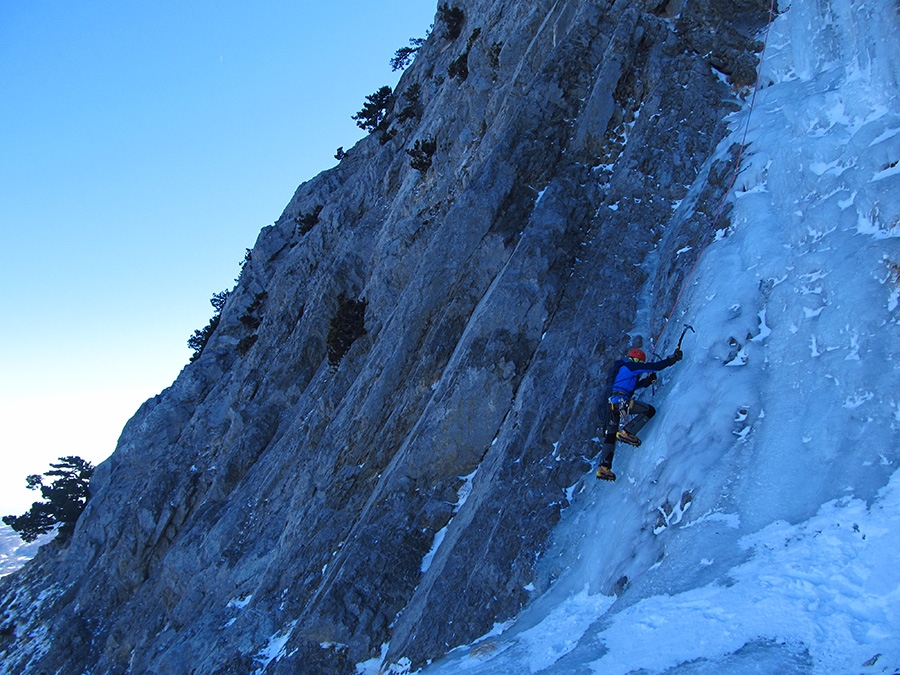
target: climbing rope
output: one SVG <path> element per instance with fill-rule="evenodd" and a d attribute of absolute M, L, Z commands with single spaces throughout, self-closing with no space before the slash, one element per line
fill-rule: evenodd
<path fill-rule="evenodd" d="M 736 181 L 737 176 L 740 170 L 742 155 L 745 148 L 750 125 L 751 118 L 755 105 L 771 27 L 774 18 L 776 0 L 771 0 L 762 51 L 760 57 L 759 68 L 751 99 L 743 134 L 730 180 L 713 217 L 713 231 L 715 231 L 715 225 L 719 220 Z M 670 311 L 665 317 L 661 331 L 657 337 L 652 343 L 654 347 L 659 345 L 672 317 L 681 301 L 705 251 L 711 243 L 710 234 L 707 234 L 692 267 L 684 280 Z"/>

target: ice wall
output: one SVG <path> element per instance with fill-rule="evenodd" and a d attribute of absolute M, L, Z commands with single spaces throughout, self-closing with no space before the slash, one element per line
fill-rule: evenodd
<path fill-rule="evenodd" d="M 659 350 L 670 351 L 684 320 L 698 331 L 685 337 L 686 360 L 668 372 L 653 402 L 662 411 L 645 431 L 642 448 L 620 450 L 616 459 L 617 484 L 599 483 L 589 476 L 578 486 L 543 565 L 544 580 L 531 606 L 515 621 L 426 672 L 775 673 L 894 672 L 900 667 L 900 590 L 895 569 L 900 491 L 900 122 L 898 4 L 885 0 L 870 2 L 795 0 L 771 24 L 757 98 L 733 118 L 733 133 L 722 150 L 746 136 L 749 145 L 733 190 L 731 223 L 706 249 Z"/>

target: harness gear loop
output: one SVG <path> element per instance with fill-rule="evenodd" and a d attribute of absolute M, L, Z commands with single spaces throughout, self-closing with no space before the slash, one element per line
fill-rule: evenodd
<path fill-rule="evenodd" d="M 621 393 L 615 393 L 609 398 L 610 410 L 610 414 L 616 421 L 616 427 L 618 431 L 623 429 L 627 422 L 627 418 L 631 405 L 631 398 Z"/>

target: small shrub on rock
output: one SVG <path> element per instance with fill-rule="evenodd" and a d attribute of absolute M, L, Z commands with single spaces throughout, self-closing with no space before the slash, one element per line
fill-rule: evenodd
<path fill-rule="evenodd" d="M 305 214 L 300 210 L 293 220 L 297 226 L 298 235 L 303 235 L 309 232 L 319 221 L 319 216 L 323 207 L 322 205 L 317 205 L 311 213 Z"/>
<path fill-rule="evenodd" d="M 193 335 L 188 339 L 187 344 L 194 352 L 190 359 L 190 363 L 198 359 L 209 340 L 219 324 L 222 309 L 223 309 L 231 291 L 225 290 L 212 296 L 210 302 L 214 309 L 214 313 L 208 324 L 202 329 L 195 330 Z"/>
<path fill-rule="evenodd" d="M 445 3 L 438 8 L 438 18 L 444 26 L 444 31 L 442 35 L 445 39 L 452 41 L 457 39 L 461 33 L 462 28 L 465 18 L 464 12 L 461 8 L 454 6 L 452 7 Z"/>
<path fill-rule="evenodd" d="M 396 51 L 394 56 L 390 62 L 393 71 L 401 70 L 406 68 L 411 63 L 420 47 L 425 43 L 426 38 L 412 38 L 409 40 L 410 46 L 401 47 Z"/>
<path fill-rule="evenodd" d="M 393 104 L 393 93 L 391 87 L 387 86 L 383 86 L 373 94 L 366 97 L 366 102 L 361 111 L 352 117 L 356 122 L 359 127 L 369 132 L 382 131 L 386 129 L 387 116 L 389 111 Z"/>
<path fill-rule="evenodd" d="M 413 83 L 401 95 L 404 105 L 397 117 L 397 122 L 402 123 L 412 119 L 418 119 L 422 114 L 423 107 L 420 98 L 421 86 L 417 83 Z"/>
<path fill-rule="evenodd" d="M 410 163 L 410 167 L 425 174 L 432 164 L 432 158 L 437 148 L 436 141 L 433 139 L 419 140 L 415 141 L 413 148 L 405 150 L 411 158 Z"/>

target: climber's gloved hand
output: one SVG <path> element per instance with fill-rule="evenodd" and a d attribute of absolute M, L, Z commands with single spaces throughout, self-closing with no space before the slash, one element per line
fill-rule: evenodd
<path fill-rule="evenodd" d="M 681 349 L 680 348 L 676 348 L 676 349 L 673 353 L 670 358 L 672 358 L 675 362 L 680 361 L 683 357 L 683 353 Z"/>

